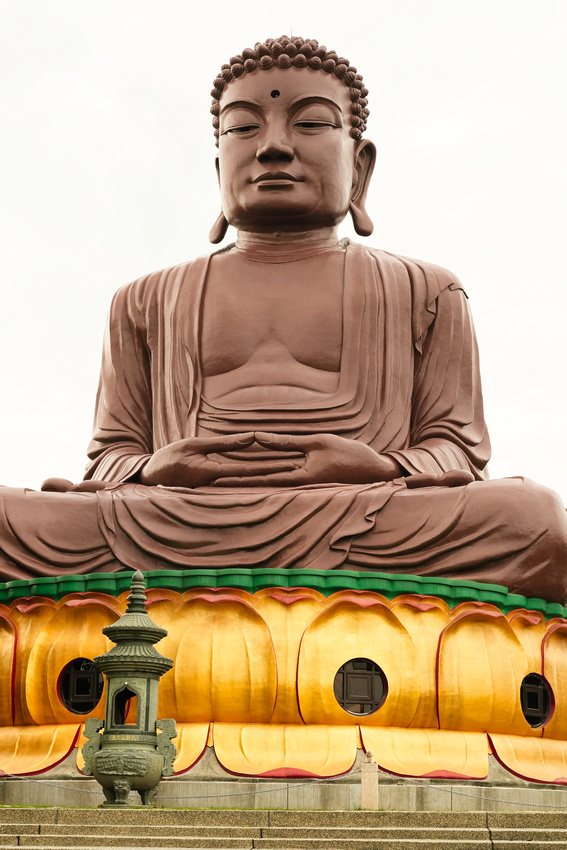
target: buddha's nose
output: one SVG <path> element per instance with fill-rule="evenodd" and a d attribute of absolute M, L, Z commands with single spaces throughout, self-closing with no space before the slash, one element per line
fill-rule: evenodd
<path fill-rule="evenodd" d="M 280 161 L 291 161 L 294 157 L 294 151 L 289 137 L 284 128 L 281 127 L 277 126 L 267 126 L 259 139 L 256 157 L 259 162 Z"/>

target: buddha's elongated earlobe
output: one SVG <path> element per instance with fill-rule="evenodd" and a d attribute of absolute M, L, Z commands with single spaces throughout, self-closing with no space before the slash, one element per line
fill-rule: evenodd
<path fill-rule="evenodd" d="M 224 238 L 227 232 L 229 224 L 224 215 L 222 209 L 221 212 L 211 228 L 209 235 L 209 241 L 214 244 L 220 243 Z"/>
<path fill-rule="evenodd" d="M 356 233 L 362 236 L 368 236 L 372 234 L 374 226 L 366 210 L 365 204 L 369 185 L 376 159 L 376 149 L 373 143 L 369 140 L 364 139 L 357 143 L 354 166 L 353 185 L 349 210 L 351 215 Z"/>
<path fill-rule="evenodd" d="M 229 224 L 221 207 L 221 212 L 211 228 L 209 234 L 209 241 L 214 244 L 220 243 L 224 238 L 227 232 Z M 215 169 L 217 174 L 217 178 L 220 186 L 220 164 L 218 155 L 215 159 Z"/>
<path fill-rule="evenodd" d="M 365 208 L 364 204 L 361 205 L 351 202 L 349 209 L 353 223 L 354 228 L 357 234 L 361 236 L 370 236 L 374 229 L 373 223 Z"/>

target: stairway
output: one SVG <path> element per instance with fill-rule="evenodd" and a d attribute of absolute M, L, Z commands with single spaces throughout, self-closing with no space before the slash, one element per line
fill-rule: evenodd
<path fill-rule="evenodd" d="M 567 850 L 567 812 L 543 812 L 490 813 L 482 812 L 346 812 L 308 811 L 124 809 L 0 808 L 0 847 L 39 848 L 46 850 L 108 848 L 170 848 L 200 850 L 239 848 L 243 850 L 265 850 L 279 848 L 290 850 L 355 850 L 432 850 L 513 850 Z"/>

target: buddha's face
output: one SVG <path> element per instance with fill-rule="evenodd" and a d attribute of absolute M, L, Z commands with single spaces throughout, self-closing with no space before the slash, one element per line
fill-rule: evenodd
<path fill-rule="evenodd" d="M 356 165 L 358 147 L 351 136 L 351 101 L 348 87 L 334 77 L 321 71 L 291 68 L 246 73 L 228 85 L 220 100 L 220 130 L 218 166 L 223 212 L 230 224 L 243 229 L 269 231 L 275 229 L 310 229 L 335 225 L 345 217 L 358 176 Z"/>

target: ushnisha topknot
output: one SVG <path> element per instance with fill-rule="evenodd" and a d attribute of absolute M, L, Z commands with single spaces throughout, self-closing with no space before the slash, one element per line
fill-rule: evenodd
<path fill-rule="evenodd" d="M 368 90 L 364 87 L 362 77 L 348 60 L 323 46 L 313 39 L 305 39 L 299 36 L 289 37 L 284 35 L 276 39 L 268 39 L 263 43 L 257 42 L 254 47 L 244 49 L 241 54 L 232 57 L 229 63 L 222 65 L 221 70 L 215 79 L 211 93 L 213 100 L 211 108 L 215 138 L 218 147 L 219 129 L 220 97 L 230 82 L 243 74 L 257 69 L 266 70 L 273 68 L 309 68 L 333 74 L 349 88 L 352 105 L 351 125 L 350 134 L 358 142 L 366 128 L 369 112 L 367 105 Z"/>

